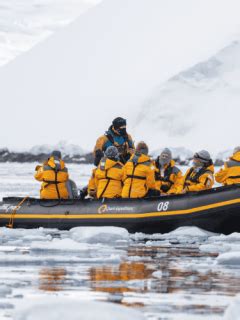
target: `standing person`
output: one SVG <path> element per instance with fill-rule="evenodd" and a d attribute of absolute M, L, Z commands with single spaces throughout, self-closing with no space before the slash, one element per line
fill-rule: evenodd
<path fill-rule="evenodd" d="M 118 149 L 120 156 L 120 161 L 124 163 L 129 159 L 134 148 L 134 144 L 131 136 L 127 132 L 126 128 L 127 124 L 126 120 L 120 117 L 115 118 L 112 123 L 107 132 L 97 140 L 94 150 L 94 163 L 97 167 L 106 150 L 110 146 L 114 146 Z"/>
<path fill-rule="evenodd" d="M 180 193 L 182 190 L 183 180 L 183 176 L 181 170 L 175 166 L 175 162 L 172 158 L 172 153 L 169 148 L 165 148 L 161 153 L 157 159 L 155 161 L 155 165 L 156 169 L 155 171 L 156 189 L 160 191 L 161 193 L 174 194 Z"/>
<path fill-rule="evenodd" d="M 234 149 L 233 154 L 229 159 L 229 160 L 225 162 L 224 167 L 225 168 L 221 169 L 217 174 L 216 172 L 215 178 L 218 183 L 223 183 L 221 184 L 226 185 L 239 184 L 240 182 L 240 146 Z"/>
<path fill-rule="evenodd" d="M 188 170 L 185 175 L 184 180 L 183 188 L 183 192 L 191 192 L 198 191 L 207 190 L 212 188 L 214 184 L 214 169 L 213 162 L 210 155 L 208 151 L 204 150 L 202 150 L 194 155 L 193 162 L 193 167 Z"/>
<path fill-rule="evenodd" d="M 119 153 L 117 148 L 113 146 L 109 146 L 105 152 L 105 156 L 101 160 L 98 167 L 95 172 L 95 182 L 97 197 L 98 199 L 103 198 L 117 198 L 121 197 L 122 190 L 123 170 L 123 164 L 119 160 Z"/>
<path fill-rule="evenodd" d="M 155 168 L 148 154 L 148 145 L 144 142 L 139 142 L 136 148 L 136 151 L 124 166 L 124 184 L 122 194 L 122 198 L 142 198 L 148 195 L 156 195 L 155 190 L 156 187 L 155 182 Z"/>
<path fill-rule="evenodd" d="M 68 169 L 67 169 L 63 160 L 62 161 L 62 156 L 60 151 L 55 150 L 51 154 L 48 160 L 45 161 L 42 166 L 37 166 L 36 169 L 35 179 L 42 182 L 40 193 L 41 199 L 67 199 L 72 197 L 70 187 Z"/>

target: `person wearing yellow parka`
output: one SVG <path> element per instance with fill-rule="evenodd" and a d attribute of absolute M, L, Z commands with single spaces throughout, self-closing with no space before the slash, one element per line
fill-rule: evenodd
<path fill-rule="evenodd" d="M 222 183 L 223 185 L 227 185 L 240 184 L 240 146 L 235 148 L 233 154 L 229 159 L 229 160 L 225 162 L 224 167 L 224 168 L 219 171 L 219 172 L 215 174 L 215 178 L 218 183 Z"/>
<path fill-rule="evenodd" d="M 96 198 L 97 194 L 97 190 L 96 186 L 95 177 L 97 168 L 95 168 L 92 170 L 92 174 L 90 179 L 88 183 L 87 191 L 89 196 L 93 198 Z"/>
<path fill-rule="evenodd" d="M 118 149 L 119 153 L 119 159 L 122 163 L 126 163 L 126 162 L 134 151 L 134 143 L 130 134 L 127 133 L 127 121 L 121 117 L 117 117 L 112 121 L 112 125 L 111 125 L 106 133 L 97 139 L 93 154 L 94 158 L 94 163 L 97 167 L 106 150 L 110 146 L 114 146 Z"/>
<path fill-rule="evenodd" d="M 161 153 L 159 157 L 155 160 L 155 171 L 156 189 L 160 191 L 161 193 L 170 194 L 176 194 L 181 192 L 182 191 L 183 181 L 183 176 L 181 170 L 179 169 L 175 166 L 175 162 L 172 158 L 172 154 L 170 150 L 171 149 L 165 148 Z"/>
<path fill-rule="evenodd" d="M 156 188 L 155 181 L 155 168 L 148 154 L 148 147 L 145 142 L 140 142 L 137 146 L 135 153 L 125 165 L 124 168 L 124 185 L 122 193 L 122 198 L 141 198 L 145 197 L 148 193 Z"/>
<path fill-rule="evenodd" d="M 119 154 L 118 149 L 114 146 L 109 146 L 105 152 L 104 156 L 101 160 L 98 167 L 95 172 L 95 184 L 97 192 L 97 199 L 104 198 L 116 198 L 121 197 L 123 181 L 123 164 L 119 160 Z"/>
<path fill-rule="evenodd" d="M 42 166 L 37 166 L 36 169 L 35 179 L 42 182 L 40 193 L 41 199 L 68 199 L 70 193 L 68 189 L 68 183 L 69 177 L 68 170 L 65 166 L 64 162 L 61 158 L 61 151 L 53 151 L 48 160 L 44 162 Z"/>
<path fill-rule="evenodd" d="M 210 189 L 213 187 L 214 183 L 214 169 L 213 162 L 210 155 L 208 151 L 204 150 L 202 150 L 194 155 L 193 162 L 193 167 L 189 169 L 186 173 L 184 177 L 183 190 L 183 192 L 196 192 Z"/>

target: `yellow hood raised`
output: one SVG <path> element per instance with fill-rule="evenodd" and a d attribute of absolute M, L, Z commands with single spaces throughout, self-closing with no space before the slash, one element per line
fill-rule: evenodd
<path fill-rule="evenodd" d="M 229 159 L 233 160 L 238 161 L 240 162 L 240 151 L 238 152 L 237 152 Z"/>

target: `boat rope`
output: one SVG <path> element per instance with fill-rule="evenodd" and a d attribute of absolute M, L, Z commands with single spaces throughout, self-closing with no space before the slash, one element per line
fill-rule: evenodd
<path fill-rule="evenodd" d="M 6 225 L 7 227 L 12 229 L 14 224 L 14 219 L 17 212 L 17 211 L 21 206 L 29 197 L 30 196 L 28 196 L 24 198 L 20 201 L 12 212 L 9 220 L 9 223 Z"/>

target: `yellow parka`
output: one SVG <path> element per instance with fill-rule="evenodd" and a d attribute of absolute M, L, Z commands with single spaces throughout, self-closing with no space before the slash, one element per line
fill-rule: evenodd
<path fill-rule="evenodd" d="M 215 178 L 218 183 L 222 183 L 224 185 L 229 185 L 236 184 L 240 183 L 240 151 L 236 153 L 228 160 L 230 161 L 225 162 L 224 167 L 224 169 L 222 169 L 217 173 L 215 174 Z"/>
<path fill-rule="evenodd" d="M 162 193 L 172 194 L 176 194 L 181 192 L 183 187 L 183 183 L 184 181 L 182 172 L 175 165 L 175 161 L 171 160 L 170 164 L 165 165 L 162 173 L 157 160 L 155 163 L 155 171 L 156 189 Z"/>
<path fill-rule="evenodd" d="M 112 198 L 121 197 L 123 182 L 122 184 L 123 176 L 123 166 L 121 162 L 116 161 L 106 158 L 102 158 L 98 167 L 96 170 L 95 175 L 95 183 L 97 190 L 97 198 Z"/>
<path fill-rule="evenodd" d="M 194 167 L 189 169 L 186 173 L 184 177 L 184 183 L 183 187 L 184 187 L 186 191 L 193 192 L 194 192 L 211 189 L 213 187 L 214 183 L 214 167 L 215 166 L 211 165 L 210 166 L 202 168 L 198 168 L 198 170 Z"/>
<path fill-rule="evenodd" d="M 66 199 L 70 196 L 67 188 L 67 182 L 69 178 L 68 171 L 63 160 L 55 160 L 54 157 L 50 157 L 42 166 L 37 167 L 37 171 L 35 175 L 35 179 L 42 182 L 40 193 L 41 199 Z"/>
<path fill-rule="evenodd" d="M 131 157 L 129 161 L 125 164 L 124 169 L 124 185 L 122 193 L 122 198 L 140 198 L 144 197 L 148 193 L 149 189 L 156 189 L 155 180 L 155 168 L 152 162 L 148 156 L 143 154 L 138 155 L 137 153 Z"/>
<path fill-rule="evenodd" d="M 88 184 L 88 194 L 93 197 L 96 197 L 97 190 L 96 186 L 95 177 L 97 168 L 95 168 L 92 170 L 92 174 Z"/>

